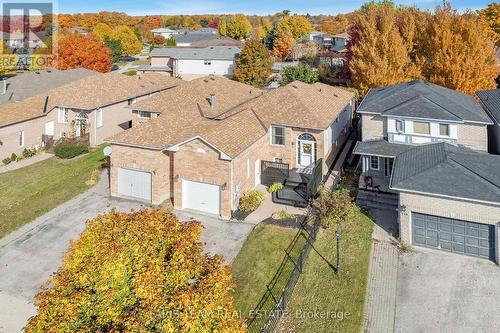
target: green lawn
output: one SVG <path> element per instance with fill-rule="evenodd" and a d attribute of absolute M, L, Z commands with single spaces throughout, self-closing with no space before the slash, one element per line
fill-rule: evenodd
<path fill-rule="evenodd" d="M 66 201 L 85 191 L 92 186 L 86 184 L 93 171 L 100 168 L 104 160 L 101 148 L 83 156 L 70 160 L 62 160 L 54 157 L 44 161 L 16 170 L 0 174 L 0 238 L 15 230 Z"/>
<path fill-rule="evenodd" d="M 248 316 L 250 310 L 255 308 L 266 291 L 266 284 L 270 283 L 281 263 L 285 254 L 284 250 L 289 246 L 297 231 L 296 229 L 285 228 L 261 223 L 257 225 L 247 239 L 235 260 L 232 266 L 232 270 L 233 278 L 237 286 L 235 294 L 235 308 L 240 311 L 244 317 Z M 282 278 L 278 280 L 272 289 L 275 295 L 279 295 L 282 288 L 291 269 L 291 265 L 286 265 L 283 270 Z M 297 252 L 303 246 L 304 242 L 302 240 L 291 250 L 295 256 Z"/>
<path fill-rule="evenodd" d="M 354 218 L 350 219 L 342 228 L 340 247 L 341 271 L 340 275 L 336 275 L 332 269 L 319 255 L 312 250 L 303 272 L 300 277 L 289 305 L 289 316 L 282 328 L 282 332 L 360 332 L 363 321 L 363 314 L 372 239 L 373 223 L 369 217 L 356 208 Z M 318 252 L 335 266 L 336 254 L 335 228 L 320 231 L 314 246 Z M 316 313 L 316 318 L 304 319 L 306 313 L 311 316 Z M 340 312 L 344 314 L 344 320 L 338 319 Z M 326 318 L 320 318 L 321 313 Z"/>

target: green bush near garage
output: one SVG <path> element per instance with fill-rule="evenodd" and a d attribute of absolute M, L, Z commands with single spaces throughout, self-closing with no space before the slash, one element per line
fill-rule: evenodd
<path fill-rule="evenodd" d="M 80 143 L 76 143 L 74 144 L 62 144 L 56 147 L 55 146 L 54 152 L 57 157 L 64 159 L 69 159 L 85 153 L 89 153 L 89 149 L 87 146 Z"/>

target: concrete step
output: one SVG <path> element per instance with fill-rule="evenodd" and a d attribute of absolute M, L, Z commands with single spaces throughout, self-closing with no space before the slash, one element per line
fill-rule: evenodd
<path fill-rule="evenodd" d="M 356 203 L 360 206 L 371 208 L 378 208 L 394 210 L 398 209 L 399 199 L 397 194 L 388 193 L 372 192 L 373 191 L 360 190 L 357 198 Z"/>

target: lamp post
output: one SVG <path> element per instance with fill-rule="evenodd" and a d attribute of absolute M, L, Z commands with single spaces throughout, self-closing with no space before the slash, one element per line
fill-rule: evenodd
<path fill-rule="evenodd" d="M 341 231 L 342 230 L 338 229 L 336 231 L 336 252 L 337 250 L 336 257 L 336 273 L 339 274 L 340 274 L 340 265 L 339 254 L 340 256 L 339 248 L 339 244 L 341 236 Z"/>

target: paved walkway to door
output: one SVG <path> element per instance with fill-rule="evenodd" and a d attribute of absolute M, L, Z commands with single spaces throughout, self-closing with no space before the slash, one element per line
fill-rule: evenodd
<path fill-rule="evenodd" d="M 5 166 L 0 166 L 0 174 L 3 173 L 14 170 L 22 168 L 42 161 L 52 157 L 55 155 L 48 153 L 44 152 L 29 158 L 27 158 L 22 160 L 18 162 L 12 162 Z"/>

